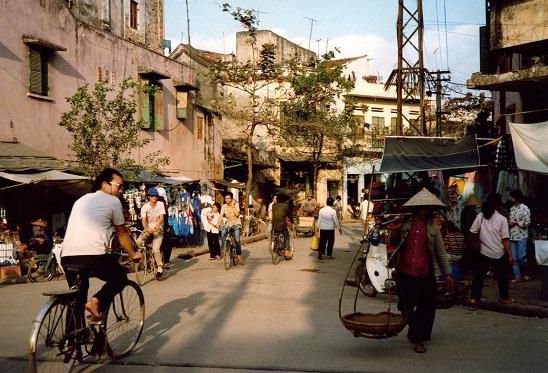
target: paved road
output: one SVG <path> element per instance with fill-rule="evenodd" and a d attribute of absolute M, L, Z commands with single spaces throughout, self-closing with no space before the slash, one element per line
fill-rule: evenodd
<path fill-rule="evenodd" d="M 295 258 L 273 266 L 264 241 L 248 244 L 243 248 L 246 264 L 226 271 L 220 261 L 210 262 L 206 254 L 187 260 L 176 259 L 165 282 L 151 281 L 143 287 L 147 304 L 147 321 L 139 346 L 131 356 L 117 362 L 106 359 L 98 365 L 80 365 L 80 372 L 214 372 L 233 371 L 393 372 L 548 372 L 548 362 L 545 353 L 548 343 L 547 320 L 480 310 L 473 312 L 464 306 L 438 311 L 432 341 L 427 344 L 428 352 L 422 355 L 414 353 L 403 332 L 396 337 L 382 340 L 356 338 L 339 323 L 338 303 L 346 274 L 358 248 L 358 225 L 346 225 L 343 236 L 337 236 L 335 260 L 317 260 L 315 253 L 308 249 L 309 238 L 297 238 Z M 39 294 L 46 289 L 65 288 L 65 282 L 53 282 L 42 284 L 20 284 L 0 287 L 0 371 L 27 372 L 27 346 L 32 320 L 45 298 Z M 367 298 L 359 295 L 358 306 L 363 312 L 376 312 L 387 308 L 387 297 Z M 355 288 L 346 288 L 342 304 L 347 313 L 351 310 Z"/>

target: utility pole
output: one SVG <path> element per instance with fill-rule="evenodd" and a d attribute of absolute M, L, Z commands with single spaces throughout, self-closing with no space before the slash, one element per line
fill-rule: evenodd
<path fill-rule="evenodd" d="M 445 112 L 441 110 L 442 106 L 442 98 L 443 94 L 441 90 L 442 89 L 441 82 L 445 82 L 450 80 L 450 78 L 442 78 L 441 74 L 449 74 L 451 71 L 440 71 L 439 68 L 436 72 L 436 79 L 434 80 L 435 84 L 436 104 L 436 137 L 442 137 L 441 118 L 442 114 L 449 114 L 449 112 Z"/>
<path fill-rule="evenodd" d="M 424 25 L 422 7 L 422 0 L 416 0 L 417 6 L 415 10 L 404 5 L 404 0 L 399 0 L 397 25 L 398 59 L 398 67 L 396 71 L 393 71 L 386 85 L 395 85 L 397 92 L 397 106 L 396 135 L 403 136 L 403 119 L 420 135 L 426 135 L 425 106 L 425 89 L 426 77 L 430 74 L 424 69 L 423 58 L 423 41 Z M 403 113 L 403 102 L 416 102 L 418 101 L 420 106 L 417 122 L 418 128 L 410 118 L 405 117 Z M 411 55 L 417 55 L 417 61 L 412 63 L 409 59 Z M 409 49 L 408 53 L 404 52 Z"/>
<path fill-rule="evenodd" d="M 309 40 L 309 44 L 308 49 L 311 50 L 311 42 L 313 26 L 314 22 L 318 22 L 318 21 L 312 18 L 308 17 L 303 17 L 310 20 L 311 24 Z"/>

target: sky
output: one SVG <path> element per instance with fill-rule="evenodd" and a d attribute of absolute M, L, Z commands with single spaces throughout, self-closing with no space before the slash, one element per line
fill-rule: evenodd
<path fill-rule="evenodd" d="M 268 29 L 293 42 L 320 54 L 336 48 L 341 51 L 334 58 L 345 58 L 367 55 L 370 60 L 370 75 L 379 75 L 384 83 L 392 71 L 397 67 L 397 43 L 396 24 L 398 12 L 398 0 L 206 0 L 164 0 L 165 12 L 165 38 L 171 40 L 173 51 L 179 43 L 188 43 L 187 2 L 191 45 L 196 48 L 223 53 L 235 52 L 235 33 L 244 29 L 228 12 L 222 12 L 222 3 L 227 2 L 234 8 L 252 9 L 258 12 L 259 29 Z M 425 68 L 432 72 L 449 69 L 451 81 L 450 89 L 465 92 L 465 84 L 474 72 L 479 71 L 479 27 L 485 24 L 485 2 L 480 0 L 423 0 L 423 14 L 425 29 L 423 58 Z M 417 0 L 405 0 L 404 5 L 411 10 L 416 10 Z M 414 62 L 418 59 L 409 54 L 410 62 Z"/>

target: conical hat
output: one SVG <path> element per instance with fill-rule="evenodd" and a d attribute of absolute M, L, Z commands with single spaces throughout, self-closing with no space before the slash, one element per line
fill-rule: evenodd
<path fill-rule="evenodd" d="M 416 194 L 402 206 L 408 207 L 417 206 L 435 206 L 446 207 L 446 205 L 441 201 L 433 194 L 424 187 L 420 192 Z"/>
<path fill-rule="evenodd" d="M 462 204 L 465 206 L 477 206 L 482 205 L 482 201 L 477 197 L 475 195 L 471 195 L 471 196 L 467 198 L 465 202 Z"/>

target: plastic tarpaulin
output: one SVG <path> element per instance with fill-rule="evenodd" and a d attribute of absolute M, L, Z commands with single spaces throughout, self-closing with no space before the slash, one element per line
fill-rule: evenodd
<path fill-rule="evenodd" d="M 400 137 L 386 136 L 384 150 L 379 172 L 383 173 L 402 172 L 408 172 L 474 168 L 480 166 L 480 160 L 478 148 L 474 134 L 461 139 L 434 137 Z"/>
<path fill-rule="evenodd" d="M 525 123 L 513 123 L 509 122 L 514 150 L 516 162 L 519 169 L 537 172 L 539 173 L 548 174 L 548 122 L 534 123 L 529 124 Z"/>

